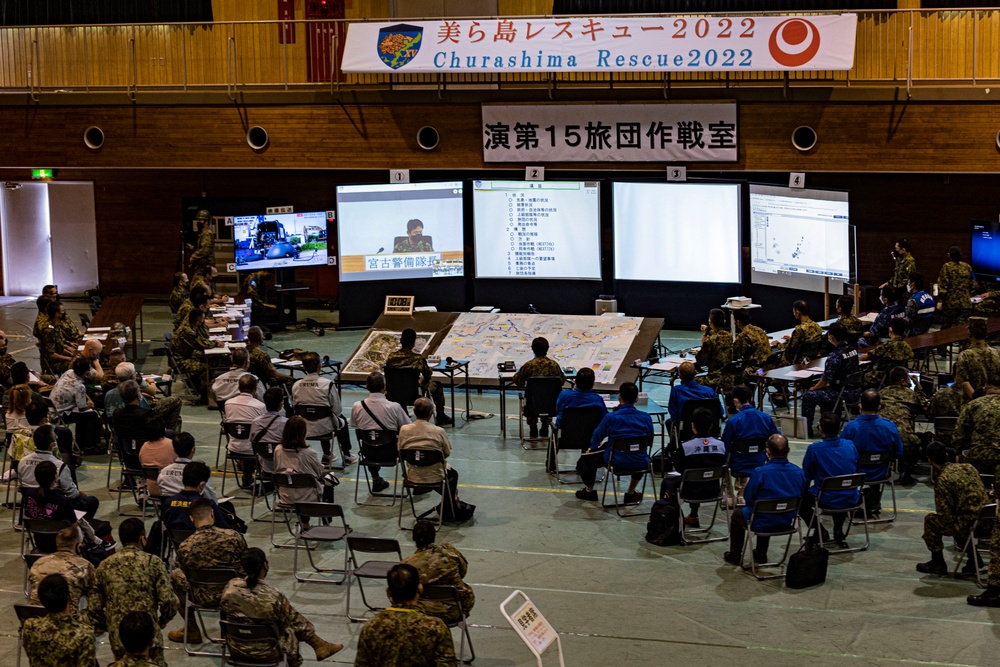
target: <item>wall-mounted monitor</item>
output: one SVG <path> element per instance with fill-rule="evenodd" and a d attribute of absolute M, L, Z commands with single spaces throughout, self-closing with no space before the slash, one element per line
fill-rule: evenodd
<path fill-rule="evenodd" d="M 340 275 L 342 282 L 414 278 L 432 278 L 464 275 L 463 182 L 429 183 L 337 186 L 337 220 Z"/>
<path fill-rule="evenodd" d="M 241 271 L 323 265 L 328 265 L 327 234 L 327 212 L 314 212 L 248 216 L 238 216 L 233 219 L 233 235 L 237 270 Z"/>
<path fill-rule="evenodd" d="M 759 284 L 823 291 L 826 278 L 845 282 L 850 279 L 850 226 L 848 193 L 844 191 L 797 189 L 771 185 L 749 184 L 751 282 Z"/>
<path fill-rule="evenodd" d="M 972 221 L 971 248 L 971 265 L 977 280 L 982 281 L 1000 281 L 1000 223 L 987 221 Z"/>
<path fill-rule="evenodd" d="M 615 182 L 613 188 L 615 280 L 740 283 L 741 242 L 740 237 L 740 185 L 735 183 L 625 183 Z"/>
<path fill-rule="evenodd" d="M 601 279 L 599 213 L 599 184 L 595 181 L 577 182 L 474 180 L 473 188 L 476 278 Z"/>

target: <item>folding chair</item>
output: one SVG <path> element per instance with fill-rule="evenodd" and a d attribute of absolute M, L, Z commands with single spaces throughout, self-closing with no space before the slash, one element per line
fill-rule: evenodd
<path fill-rule="evenodd" d="M 651 512 L 622 513 L 622 505 L 619 501 L 617 492 L 618 482 L 621 476 L 639 473 L 643 474 L 642 486 L 639 492 L 640 496 L 644 497 L 647 479 L 653 475 L 652 464 L 649 456 L 654 436 L 646 435 L 644 436 L 622 437 L 616 438 L 608 445 L 611 449 L 601 499 L 602 507 L 607 508 L 614 507 L 619 517 L 642 516 Z M 645 454 L 647 461 L 646 466 L 627 465 L 623 463 L 615 465 L 615 454 L 619 452 L 632 455 Z M 612 485 L 614 504 L 605 503 L 609 481 Z M 592 454 L 598 456 L 601 454 Z"/>
<path fill-rule="evenodd" d="M 745 571 L 749 570 L 758 581 L 768 579 L 783 578 L 785 574 L 785 562 L 788 556 L 793 535 L 798 534 L 800 545 L 802 541 L 801 525 L 798 519 L 798 509 L 801 502 L 801 495 L 792 497 L 771 499 L 761 499 L 754 502 L 741 554 L 741 568 Z M 755 544 L 754 539 L 760 537 L 777 537 L 786 535 L 788 539 L 783 549 L 781 558 L 777 561 L 757 564 L 752 554 Z M 786 528 L 776 528 L 764 531 L 755 531 L 753 527 L 757 518 L 772 515 L 785 515 L 791 512 L 795 514 Z M 757 569 L 766 567 L 771 568 L 779 568 L 780 573 L 768 575 L 759 574 Z M 750 566 L 745 565 L 747 550 L 751 551 Z"/>
<path fill-rule="evenodd" d="M 275 485 L 275 498 L 272 510 L 270 534 L 270 543 L 277 548 L 285 548 L 298 549 L 297 543 L 275 543 L 275 525 L 276 517 L 280 513 L 288 531 L 292 538 L 297 538 L 288 515 L 295 513 L 295 505 L 285 503 L 281 500 L 280 489 L 285 488 L 289 489 L 306 488 L 316 490 L 317 478 L 310 474 L 272 473 L 272 479 Z"/>
<path fill-rule="evenodd" d="M 958 417 L 935 417 L 933 422 L 935 439 L 939 440 L 945 443 L 951 443 L 952 435 L 957 425 Z"/>
<path fill-rule="evenodd" d="M 821 484 L 819 493 L 816 498 L 813 514 L 806 529 L 807 537 L 815 525 L 819 547 L 824 548 L 821 517 L 839 514 L 847 514 L 849 520 L 845 521 L 845 539 L 849 534 L 853 516 L 859 509 L 866 515 L 864 494 L 859 492 L 859 503 L 846 508 L 835 509 L 822 507 L 822 498 L 825 492 L 859 490 L 865 483 L 866 473 L 856 473 L 848 475 L 831 476 L 824 479 Z M 861 522 L 865 530 L 865 544 L 861 547 L 850 547 L 829 550 L 831 554 L 855 552 L 867 550 L 870 544 L 870 536 L 867 522 Z"/>
<path fill-rule="evenodd" d="M 372 579 L 385 581 L 391 568 L 402 561 L 401 549 L 398 541 L 394 539 L 363 537 L 348 535 L 346 539 L 349 555 L 350 568 L 349 573 L 346 606 L 346 613 L 351 622 L 367 622 L 366 618 L 352 616 L 350 603 L 353 580 L 357 579 L 363 602 L 370 611 L 378 611 L 385 608 L 373 606 L 368 602 L 364 592 L 362 580 L 367 579 Z M 393 561 L 376 560 L 372 559 L 359 564 L 358 553 L 367 554 L 397 554 L 398 558 Z"/>
<path fill-rule="evenodd" d="M 886 473 L 884 477 L 874 479 L 868 478 L 866 472 L 866 480 L 862 488 L 862 494 L 866 488 L 885 485 L 890 487 L 893 508 L 891 517 L 874 519 L 867 518 L 867 511 L 863 521 L 870 524 L 893 523 L 897 515 L 897 505 L 892 468 L 893 458 L 891 452 L 859 452 L 859 468 L 873 467 L 882 465 L 886 465 Z M 854 519 L 853 524 L 858 525 L 862 522 Z"/>
<path fill-rule="evenodd" d="M 58 532 L 72 525 L 72 523 L 66 520 L 39 519 L 23 518 L 24 527 L 21 533 L 21 543 L 20 554 L 24 563 L 23 584 L 26 591 L 28 584 L 29 558 L 34 555 L 35 559 L 52 552 L 41 551 L 38 546 L 38 536 L 47 537 L 55 552 L 55 540 Z"/>
<path fill-rule="evenodd" d="M 459 612 L 459 620 L 446 623 L 449 628 L 460 627 L 460 647 L 457 659 L 459 663 L 470 664 L 476 659 L 468 623 L 468 616 L 462 605 L 461 598 L 456 587 L 452 585 L 434 584 L 424 585 L 420 600 L 450 602 L 456 606 Z M 464 651 L 467 638 L 470 651 L 470 658 L 466 660 Z"/>
<path fill-rule="evenodd" d="M 325 543 L 332 543 L 344 540 L 351 530 L 346 522 L 342 508 L 337 504 L 318 502 L 295 503 L 295 511 L 299 516 L 324 522 L 304 528 L 300 521 L 295 532 L 295 548 L 293 558 L 293 577 L 300 582 L 329 583 L 341 584 L 348 578 L 348 553 L 346 548 L 344 554 L 344 565 L 342 569 L 330 568 L 322 568 L 316 565 L 313 556 L 313 549 L 309 548 L 308 542 Z M 297 565 L 300 540 L 307 553 L 310 564 L 317 573 L 334 573 L 344 575 L 338 580 L 328 579 L 320 577 L 303 577 L 298 574 Z M 323 524 L 335 518 L 340 518 L 341 526 Z"/>
<path fill-rule="evenodd" d="M 425 390 L 420 384 L 421 370 L 416 368 L 401 368 L 385 366 L 383 370 L 386 386 L 386 397 L 389 401 L 397 403 L 403 407 L 404 411 L 408 411 L 418 397 L 425 395 Z"/>
<path fill-rule="evenodd" d="M 23 586 L 23 591 L 25 598 L 30 598 L 31 588 L 29 581 L 30 570 L 38 560 L 48 554 L 34 553 L 27 554 L 24 554 L 23 558 L 25 566 Z"/>
<path fill-rule="evenodd" d="M 766 438 L 746 438 L 734 441 L 727 452 L 727 470 L 730 478 L 727 483 L 732 485 L 734 507 L 738 503 L 739 499 L 735 481 L 737 477 L 749 477 L 752 471 L 766 462 Z"/>
<path fill-rule="evenodd" d="M 333 415 L 332 411 L 329 405 L 308 405 L 300 404 L 294 406 L 295 414 L 304 418 L 308 422 L 315 422 L 327 419 L 332 419 L 335 426 L 334 430 L 309 436 L 307 436 L 306 441 L 330 441 L 331 445 L 331 453 L 336 437 L 337 425 L 343 423 L 343 417 Z M 347 466 L 342 465 L 338 466 L 331 466 L 331 468 L 338 470 L 342 470 Z"/>
<path fill-rule="evenodd" d="M 128 514 L 121 511 L 121 501 L 123 493 L 130 489 L 136 503 L 141 509 L 141 517 L 145 519 L 145 508 L 146 504 L 139 496 L 140 482 L 144 484 L 145 474 L 139 458 L 139 450 L 142 443 L 131 437 L 123 438 L 123 434 L 119 433 L 115 440 L 120 466 L 120 478 L 117 505 L 117 512 L 120 517 Z"/>
<path fill-rule="evenodd" d="M 980 551 L 989 549 L 992 534 L 976 535 L 981 523 L 996 520 L 997 516 L 997 503 L 988 503 L 981 508 L 970 530 L 961 546 L 960 554 L 953 573 L 955 577 L 959 576 L 961 566 L 970 548 L 975 548 Z M 977 567 L 976 574 L 976 581 L 980 587 L 985 588 L 981 571 Z"/>
<path fill-rule="evenodd" d="M 728 493 L 727 483 L 728 470 L 726 466 L 720 466 L 709 468 L 698 468 L 688 469 L 683 472 L 678 490 L 679 522 L 681 530 L 681 539 L 684 544 L 699 544 L 726 540 L 729 536 L 729 509 L 726 500 Z M 708 526 L 704 528 L 688 528 L 684 520 L 684 503 L 691 504 L 699 504 L 714 503 L 711 520 Z M 720 507 L 722 508 L 725 519 L 725 535 L 713 537 L 707 537 L 715 525 Z M 717 489 L 714 496 L 710 495 L 696 498 L 692 496 L 692 485 L 697 485 L 696 493 L 703 485 L 714 484 Z M 688 538 L 689 533 L 700 533 L 707 536 L 701 539 Z"/>
<path fill-rule="evenodd" d="M 218 434 L 217 449 L 217 457 L 215 465 L 215 469 L 218 470 L 221 459 L 221 454 L 224 440 L 227 439 L 225 411 L 225 400 L 214 399 L 216 400 L 216 407 L 219 413 L 220 421 L 220 426 Z M 213 396 L 211 392 L 209 396 Z"/>
<path fill-rule="evenodd" d="M 550 459 L 547 465 L 547 470 L 550 475 L 555 475 L 560 484 L 568 484 L 581 483 L 564 479 L 562 475 L 571 474 L 576 474 L 576 466 L 569 468 L 559 468 L 558 457 L 560 450 L 568 450 L 579 453 L 588 448 L 594 432 L 605 416 L 606 410 L 598 406 L 589 406 L 574 408 L 566 408 L 561 415 L 558 430 L 553 426 L 553 435 L 552 448 L 549 455 Z"/>
<path fill-rule="evenodd" d="M 23 647 L 23 627 L 26 620 L 34 618 L 40 618 L 45 616 L 49 613 L 45 607 L 23 604 L 14 604 L 14 610 L 19 623 L 15 667 L 20 667 Z"/>
<path fill-rule="evenodd" d="M 149 481 L 156 482 L 159 476 L 160 468 L 151 466 L 143 466 L 142 468 L 147 490 L 147 498 L 146 502 L 143 506 L 143 521 L 145 517 L 146 504 L 155 505 L 158 509 L 162 509 L 162 503 L 165 498 L 162 494 L 153 495 L 149 490 Z"/>
<path fill-rule="evenodd" d="M 529 377 L 526 381 L 524 392 L 518 394 L 519 416 L 519 438 L 522 448 L 527 450 L 534 448 L 526 446 L 526 442 L 534 439 L 525 437 L 524 426 L 526 417 L 554 420 L 556 413 L 556 403 L 563 386 L 563 382 L 557 375 L 547 377 Z M 547 444 L 550 438 L 545 438 Z"/>
<path fill-rule="evenodd" d="M 671 423 L 671 436 L 675 448 L 684 442 L 694 437 L 692 426 L 692 418 L 695 411 L 699 409 L 707 409 L 718 417 L 710 429 L 709 436 L 718 437 L 721 430 L 720 426 L 722 418 L 721 404 L 717 397 L 709 398 L 692 399 L 685 402 L 682 409 L 682 413 L 679 423 Z"/>
<path fill-rule="evenodd" d="M 257 461 L 254 484 L 251 497 L 251 521 L 260 521 L 254 515 L 255 504 L 258 497 L 262 497 L 268 510 L 271 510 L 271 504 L 267 497 L 275 495 L 272 473 L 266 472 L 264 468 L 264 461 L 268 462 L 268 466 L 273 470 L 273 461 L 274 453 L 277 443 L 259 442 L 251 442 Z M 271 491 L 267 490 L 269 484 Z"/>
<path fill-rule="evenodd" d="M 370 496 L 386 497 L 387 494 L 374 492 L 368 466 L 376 465 L 382 468 L 392 467 L 394 471 L 392 490 L 388 495 L 393 501 L 387 506 L 394 506 L 396 498 L 402 498 L 397 494 L 399 474 L 399 451 L 397 445 L 398 433 L 391 431 L 360 429 L 355 429 L 355 434 L 359 447 L 359 455 L 355 477 L 354 499 L 356 504 L 362 505 L 381 506 L 385 505 L 373 503 L 362 503 L 358 501 L 358 495 L 361 476 L 364 475 Z"/>
<path fill-rule="evenodd" d="M 181 369 L 172 353 L 171 347 L 172 337 L 172 333 L 164 333 L 165 343 L 164 348 L 172 378 L 180 378 L 185 388 L 195 401 L 200 401 L 201 395 L 194 380 L 185 372 Z"/>
<path fill-rule="evenodd" d="M 238 572 L 231 568 L 213 567 L 215 568 L 193 568 L 185 572 L 188 582 L 188 590 L 185 595 L 184 610 L 184 632 L 183 649 L 189 655 L 220 657 L 224 652 L 204 651 L 198 651 L 191 648 L 188 643 L 189 620 L 193 614 L 204 638 L 214 644 L 223 644 L 224 640 L 221 636 L 213 637 L 208 632 L 202 614 L 206 613 L 221 612 L 221 607 L 213 604 L 194 602 L 191 592 L 196 586 L 207 587 L 224 587 L 230 580 L 239 576 Z"/>
<path fill-rule="evenodd" d="M 847 375 L 841 387 L 837 398 L 833 408 L 833 412 L 838 412 L 842 409 L 844 412 L 844 421 L 848 421 L 861 412 L 858 401 L 864 384 L 864 371 L 858 371 Z M 853 394 L 854 397 L 849 405 L 848 403 L 848 396 Z"/>
<path fill-rule="evenodd" d="M 824 354 L 827 348 L 827 340 L 824 338 L 815 342 L 803 344 L 799 349 L 795 359 L 795 364 L 805 363 L 809 361 L 817 359 L 821 356 L 825 356 Z"/>
<path fill-rule="evenodd" d="M 220 631 L 224 643 L 221 661 L 221 667 L 229 665 L 236 667 L 288 667 L 287 658 L 280 641 L 280 634 L 275 626 L 268 624 L 241 624 L 220 619 Z M 247 645 L 254 645 L 253 656 L 244 656 L 240 650 L 246 650 Z M 274 660 L 257 656 L 275 655 Z"/>
<path fill-rule="evenodd" d="M 195 531 L 191 529 L 166 528 L 162 523 L 165 536 L 162 542 L 164 552 L 163 559 L 168 565 L 168 569 L 173 566 L 176 566 L 176 562 L 170 562 L 175 559 L 178 548 L 183 541 L 192 535 Z"/>
<path fill-rule="evenodd" d="M 403 509 L 406 497 L 410 500 L 411 511 L 416 521 L 424 519 L 430 515 L 435 509 L 434 507 L 418 516 L 415 510 L 415 505 L 412 489 L 431 489 L 439 492 L 441 496 L 440 502 L 436 507 L 438 514 L 438 527 L 442 526 L 445 501 L 451 502 L 451 491 L 443 452 L 435 449 L 402 449 L 400 453 L 403 464 L 403 487 L 398 518 L 398 524 L 401 529 L 412 530 L 412 528 L 404 528 L 402 524 Z M 427 483 L 411 481 L 408 475 L 408 467 L 429 468 L 433 466 L 440 466 L 443 479 L 438 482 Z"/>
<path fill-rule="evenodd" d="M 234 478 L 238 477 L 240 472 L 238 462 L 249 463 L 256 463 L 256 455 L 252 453 L 241 453 L 230 450 L 227 442 L 225 458 L 223 462 L 223 472 L 221 489 L 220 494 L 225 496 L 225 489 L 226 479 L 231 462 Z M 224 422 L 223 427 L 227 435 L 240 440 L 248 440 L 251 426 L 251 423 L 239 422 Z M 238 487 L 245 490 L 241 483 L 237 481 Z"/>

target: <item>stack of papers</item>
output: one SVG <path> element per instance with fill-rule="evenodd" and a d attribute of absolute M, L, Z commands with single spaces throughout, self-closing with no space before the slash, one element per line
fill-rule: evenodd
<path fill-rule="evenodd" d="M 799 378 L 803 379 L 812 377 L 824 373 L 823 369 L 806 369 L 802 370 L 789 371 L 788 375 L 790 377 Z"/>

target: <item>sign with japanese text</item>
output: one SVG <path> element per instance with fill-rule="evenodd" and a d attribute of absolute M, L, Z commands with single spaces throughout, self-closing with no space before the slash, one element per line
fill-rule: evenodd
<path fill-rule="evenodd" d="M 737 108 L 735 103 L 711 103 L 701 104 L 662 103 L 652 104 L 482 105 L 484 162 L 579 162 L 590 161 L 643 162 L 731 162 L 737 160 Z"/>
<path fill-rule="evenodd" d="M 857 14 L 795 16 L 712 17 L 676 16 L 649 17 L 541 18 L 419 21 L 411 23 L 352 23 L 349 27 L 342 68 L 344 72 L 362 73 L 423 72 L 445 73 L 522 72 L 709 72 L 812 70 L 850 70 L 854 62 Z"/>
<path fill-rule="evenodd" d="M 512 615 L 513 627 L 530 646 L 540 655 L 556 640 L 556 633 L 554 629 L 529 599 Z"/>

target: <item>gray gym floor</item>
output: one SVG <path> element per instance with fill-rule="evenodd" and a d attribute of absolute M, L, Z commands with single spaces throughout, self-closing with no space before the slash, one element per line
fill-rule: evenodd
<path fill-rule="evenodd" d="M 924 477 L 915 488 L 897 490 L 900 513 L 896 523 L 874 527 L 869 551 L 832 558 L 825 585 L 795 592 L 774 581 L 759 582 L 722 561 L 725 542 L 683 547 L 656 547 L 644 541 L 646 517 L 622 519 L 572 495 L 578 486 L 559 484 L 544 471 L 544 451 L 523 451 L 516 440 L 516 420 L 507 421 L 514 438 L 500 439 L 497 392 L 472 393 L 474 410 L 495 415 L 449 429 L 454 449 L 450 462 L 460 472 L 460 497 L 478 506 L 474 522 L 457 527 L 444 526 L 439 538 L 458 547 L 469 558 L 468 578 L 477 595 L 471 630 L 480 667 L 536 664 L 532 656 L 500 614 L 499 605 L 514 589 L 526 592 L 559 632 L 567 665 L 741 664 L 774 667 L 806 663 L 817 665 L 1000 665 L 995 648 L 1000 611 L 968 607 L 964 596 L 979 591 L 974 582 L 919 575 L 913 567 L 928 556 L 921 539 L 923 517 L 933 506 L 933 494 Z M 361 626 L 347 621 L 344 586 L 295 583 L 291 575 L 292 551 L 269 548 L 267 522 L 250 524 L 247 541 L 268 551 L 272 566 L 268 582 L 282 590 L 325 639 L 344 642 L 348 647 L 325 664 L 351 664 Z M 7 611 L 0 615 L 0 662 L 13 665 L 17 624 L 9 605 L 23 601 L 19 535 L 8 528 L 0 532 L 0 595 Z M 347 469 L 335 494 L 356 534 L 400 539 L 405 556 L 414 550 L 410 534 L 396 527 L 397 508 L 359 507 L 352 501 L 356 468 Z M 302 331 L 277 334 L 270 344 L 276 350 L 297 346 L 345 360 L 364 333 L 328 331 L 323 338 Z M 38 358 L 29 330 L 36 312 L 32 301 L 0 308 L 0 326 L 9 334 L 11 353 L 35 366 Z M 198 458 L 214 463 L 219 419 L 204 407 L 186 406 L 183 425 L 199 442 Z M 80 473 L 82 488 L 103 500 L 99 516 L 118 526 L 115 498 L 105 487 L 107 458 L 91 456 Z M 145 306 L 145 340 L 140 353 L 159 346 L 170 321 L 166 305 Z M 186 657 L 179 645 L 169 644 L 166 657 L 170 665 L 218 665 L 218 659 Z M 140 354 L 140 369 L 155 373 L 165 370 L 165 357 Z M 663 342 L 672 348 L 694 343 L 694 333 L 676 332 Z M 112 662 L 106 636 L 99 638 L 98 658 L 103 666 Z M 249 519 L 249 496 L 240 492 L 234 502 L 243 519 Z M 344 404 L 348 407 L 366 394 L 355 387 L 344 387 Z M 300 311 L 300 316 L 329 321 L 334 315 L 322 311 Z M 792 458 L 800 463 L 807 442 L 794 440 Z M 322 554 L 325 564 L 343 562 L 340 549 Z M 665 405 L 669 390 L 657 387 L 650 394 Z M 84 304 L 69 302 L 68 311 L 76 319 Z M 307 664 L 315 664 L 311 649 L 303 646 Z M 545 664 L 558 664 L 553 650 L 546 654 Z M 653 487 L 647 488 L 646 507 L 652 502 Z M 431 500 L 424 496 L 417 507 L 430 507 Z M 136 510 L 129 497 L 122 508 Z M 181 627 L 179 616 L 168 629 Z"/>

